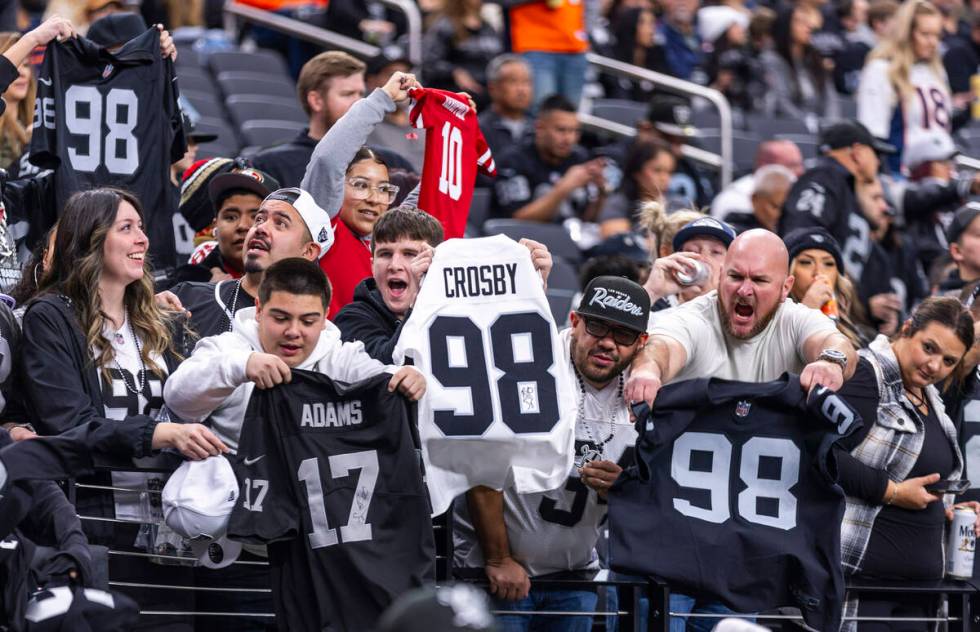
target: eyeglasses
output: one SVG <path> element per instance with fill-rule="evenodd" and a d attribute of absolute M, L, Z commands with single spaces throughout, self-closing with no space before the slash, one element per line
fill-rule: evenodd
<path fill-rule="evenodd" d="M 611 334 L 615 343 L 622 346 L 631 346 L 636 342 L 641 333 L 635 330 L 623 327 L 619 327 L 611 326 L 604 321 L 581 316 L 584 323 L 586 332 L 591 336 L 600 340 Z"/>
<path fill-rule="evenodd" d="M 350 178 L 346 181 L 351 188 L 353 198 L 360 200 L 368 199 L 372 192 L 379 194 L 389 204 L 393 203 L 399 191 L 399 186 L 388 183 L 383 183 L 373 187 L 368 180 L 361 178 Z"/>

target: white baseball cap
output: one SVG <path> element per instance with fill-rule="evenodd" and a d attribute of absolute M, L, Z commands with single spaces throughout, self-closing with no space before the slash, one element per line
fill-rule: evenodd
<path fill-rule="evenodd" d="M 929 130 L 923 130 L 915 134 L 904 149 L 903 161 L 908 168 L 913 169 L 927 162 L 950 160 L 960 153 L 949 133 L 943 129 L 933 129 Z"/>
<path fill-rule="evenodd" d="M 713 43 L 734 25 L 738 24 L 743 28 L 747 28 L 749 23 L 749 14 L 724 5 L 702 7 L 697 13 L 697 25 L 698 35 L 704 43 Z"/>
<path fill-rule="evenodd" d="M 320 249 L 318 258 L 322 258 L 333 244 L 334 234 L 330 216 L 323 208 L 319 206 L 310 193 L 298 188 L 292 187 L 278 189 L 267 196 L 264 201 L 273 200 L 283 201 L 293 206 L 303 219 L 313 239 L 318 245 Z"/>
<path fill-rule="evenodd" d="M 186 461 L 173 473 L 162 491 L 162 503 L 165 522 L 173 531 L 186 538 L 193 540 L 203 538 L 217 539 L 226 532 L 229 520 L 239 494 L 238 484 L 230 462 L 223 456 L 218 455 L 198 461 Z"/>

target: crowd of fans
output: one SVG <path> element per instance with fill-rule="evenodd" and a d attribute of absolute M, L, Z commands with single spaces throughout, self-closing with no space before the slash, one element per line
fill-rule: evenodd
<path fill-rule="evenodd" d="M 574 367 L 576 343 L 586 338 L 616 351 L 617 371 L 580 388 L 606 410 L 639 399 L 653 402 L 663 383 L 710 376 L 757 382 L 796 372 L 805 387 L 822 384 L 839 390 L 866 421 L 839 453 L 848 509 L 842 533 L 844 569 L 850 577 L 941 579 L 943 531 L 954 501 L 927 489 L 939 480 L 965 477 L 968 404 L 980 398 L 974 328 L 980 318 L 980 174 L 957 166 L 956 157 L 975 148 L 973 77 L 980 71 L 980 9 L 954 0 L 798 0 L 791 2 L 664 0 L 420 0 L 425 25 L 422 66 L 414 69 L 404 53 L 408 27 L 401 12 L 375 1 L 245 2 L 379 46 L 382 54 L 366 61 L 337 50 L 324 51 L 262 28 L 243 29 L 240 37 L 284 55 L 308 123 L 296 137 L 237 156 L 195 156 L 213 138 L 196 132 L 191 114 L 182 116 L 188 151 L 169 171 L 173 189 L 161 200 L 142 200 L 110 183 L 75 195 L 55 210 L 44 171 L 29 162 L 32 133 L 39 133 L 36 70 L 45 44 L 84 33 L 105 47 L 160 21 L 168 27 L 215 25 L 212 2 L 51 2 L 45 22 L 45 3 L 23 2 L 0 39 L 4 110 L 0 118 L 0 165 L 7 170 L 0 240 L 3 423 L 0 444 L 76 432 L 110 421 L 122 428 L 107 451 L 157 473 L 95 472 L 74 499 L 78 514 L 107 519 L 51 529 L 22 526 L 22 536 L 74 551 L 79 537 L 117 549 L 155 550 L 169 536 L 146 523 L 160 522 L 160 508 L 137 490 L 160 490 L 166 479 L 158 450 L 172 448 L 191 460 L 236 450 L 249 392 L 287 381 L 291 368 L 313 368 L 343 382 L 392 372 L 392 386 L 411 400 L 422 397 L 427 378 L 412 367 L 392 367 L 395 345 L 444 229 L 416 200 L 426 161 L 424 132 L 409 126 L 409 89 L 423 86 L 467 94 L 496 163 L 497 177 L 477 176 L 475 199 L 486 205 L 466 234 L 479 237 L 484 219 L 522 220 L 529 238 L 547 224 L 575 243 L 579 257 L 563 260 L 534 238 L 521 240 L 544 279 L 560 267 L 575 268 L 577 292 L 608 276 L 628 278 L 649 300 L 649 326 L 642 333 L 586 317 L 568 300 L 554 314 L 560 329 L 569 324 Z M 752 132 L 762 139 L 731 184 L 685 151 L 718 136 L 706 102 L 666 92 L 645 81 L 593 74 L 585 60 L 588 51 L 719 90 L 734 109 L 737 134 Z M 109 574 L 116 581 L 195 586 L 268 587 L 268 572 L 257 565 L 211 570 L 118 556 L 110 559 Z M 510 554 L 504 537 L 500 556 L 480 555 L 498 607 L 585 610 L 597 602 L 533 600 L 535 569 Z M 127 590 L 145 611 L 272 611 L 267 594 L 208 593 L 206 598 L 137 588 Z M 197 233 L 193 253 L 166 267 L 149 257 L 150 220 L 180 216 Z M 578 115 L 602 98 L 636 103 L 635 137 L 620 140 L 583 130 Z M 859 603 L 849 595 L 847 615 L 929 617 L 939 610 L 933 598 L 901 599 L 887 595 Z M 468 543 L 489 546 L 496 492 L 480 488 L 467 501 L 475 528 Z M 602 497 L 621 469 L 616 463 L 581 472 L 582 481 Z M 716 601 L 675 596 L 670 610 L 718 614 L 731 611 Z M 139 629 L 194 629 L 192 619 L 145 616 Z M 208 629 L 265 629 L 263 622 L 210 619 Z M 50 488 L 37 489 L 37 512 L 54 515 Z M 579 573 L 597 568 L 594 555 L 555 572 Z M 769 134 L 766 125 L 791 121 L 799 128 L 792 134 Z M 91 561 L 77 553 L 72 572 L 89 578 Z M 177 56 L 170 33 L 160 27 L 162 55 Z M 591 619 L 570 617 L 559 629 L 588 630 Z M 889 623 L 851 623 L 845 630 L 888 630 Z M 507 629 L 527 629 L 525 617 L 502 617 Z M 240 559 L 261 562 L 263 552 L 245 550 Z"/>

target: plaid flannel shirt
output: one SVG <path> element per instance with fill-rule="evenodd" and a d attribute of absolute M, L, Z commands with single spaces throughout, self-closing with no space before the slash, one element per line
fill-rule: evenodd
<path fill-rule="evenodd" d="M 868 348 L 860 351 L 860 355 L 870 361 L 876 375 L 879 395 L 877 419 L 866 437 L 850 454 L 869 466 L 886 470 L 891 480 L 898 482 L 905 480 L 917 461 L 924 439 L 923 418 L 906 396 L 897 360 L 886 337 L 880 334 Z M 853 575 L 860 570 L 876 517 L 883 505 L 867 503 L 859 499 L 848 496 L 841 534 L 841 560 L 846 575 Z M 954 468 L 950 478 L 957 479 L 963 474 L 963 460 L 957 441 L 955 427 L 945 411 L 941 397 L 934 385 L 924 389 L 930 406 L 935 412 L 954 452 Z M 858 600 L 853 594 L 847 594 L 843 617 L 852 617 L 857 614 Z M 841 632 L 855 632 L 856 621 L 842 623 Z M 953 503 L 953 495 L 946 495 L 944 502 L 947 506 Z"/>

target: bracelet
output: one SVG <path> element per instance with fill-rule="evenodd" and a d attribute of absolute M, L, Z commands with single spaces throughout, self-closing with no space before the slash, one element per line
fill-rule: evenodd
<path fill-rule="evenodd" d="M 894 501 L 897 495 L 898 491 L 898 483 L 895 483 L 893 491 L 887 500 L 886 499 L 885 505 L 891 505 Z"/>

